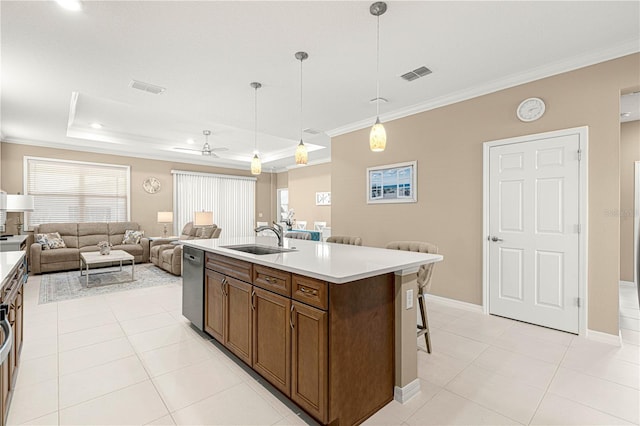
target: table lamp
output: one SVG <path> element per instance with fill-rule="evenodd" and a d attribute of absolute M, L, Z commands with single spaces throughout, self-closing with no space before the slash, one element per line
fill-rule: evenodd
<path fill-rule="evenodd" d="M 213 219 L 213 212 L 208 212 L 202 211 L 200 212 L 194 212 L 194 217 L 193 226 L 196 227 L 201 227 L 210 226 L 214 224 Z"/>
<path fill-rule="evenodd" d="M 167 238 L 167 224 L 172 223 L 173 221 L 173 213 L 172 211 L 168 212 L 164 211 L 166 212 L 157 212 L 157 222 L 163 224 L 164 224 L 164 226 L 163 237 Z"/>
<path fill-rule="evenodd" d="M 29 195 L 14 194 L 8 194 L 6 197 L 6 212 L 15 212 L 19 213 L 28 212 L 34 211 L 34 200 L 33 196 Z M 18 215 L 17 230 L 18 235 L 21 235 L 22 231 L 22 226 L 23 224 L 21 220 L 22 215 Z"/>

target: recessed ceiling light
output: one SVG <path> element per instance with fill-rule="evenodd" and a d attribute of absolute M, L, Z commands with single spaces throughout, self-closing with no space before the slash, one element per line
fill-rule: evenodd
<path fill-rule="evenodd" d="M 190 145 L 195 143 L 195 140 L 191 138 L 186 140 L 187 144 L 191 144 Z"/>
<path fill-rule="evenodd" d="M 90 124 L 90 127 L 94 129 L 101 129 L 104 127 L 99 123 L 95 122 Z"/>
<path fill-rule="evenodd" d="M 630 116 L 632 114 L 629 112 L 624 112 L 620 114 L 620 116 L 625 118 Z"/>
<path fill-rule="evenodd" d="M 82 9 L 82 5 L 80 1 L 78 0 L 56 0 L 56 1 L 59 5 L 65 9 L 72 11 L 79 11 Z"/>

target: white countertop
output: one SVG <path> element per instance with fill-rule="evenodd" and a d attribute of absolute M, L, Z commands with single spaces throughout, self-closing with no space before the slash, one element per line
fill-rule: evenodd
<path fill-rule="evenodd" d="M 10 251 L 8 252 L 0 252 L 0 284 L 4 283 L 5 280 L 9 275 L 16 265 L 23 261 L 23 257 L 25 256 L 25 251 Z"/>
<path fill-rule="evenodd" d="M 357 246 L 284 238 L 283 248 L 296 248 L 296 251 L 283 253 L 263 255 L 256 255 L 226 248 L 222 246 L 250 244 L 277 247 L 277 238 L 268 236 L 257 236 L 255 237 L 225 238 L 200 240 L 180 240 L 181 244 L 238 259 L 339 284 L 392 272 L 414 269 L 423 264 L 438 262 L 444 259 L 441 255 L 428 254 L 361 246 Z"/>

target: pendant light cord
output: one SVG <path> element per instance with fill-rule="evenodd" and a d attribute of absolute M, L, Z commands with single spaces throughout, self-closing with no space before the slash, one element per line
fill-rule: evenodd
<path fill-rule="evenodd" d="M 379 117 L 379 103 L 380 99 L 379 92 L 379 63 L 380 49 L 379 45 L 380 33 L 380 15 L 377 15 L 377 55 L 376 72 L 377 86 L 376 99 L 377 117 Z"/>
<path fill-rule="evenodd" d="M 256 84 L 255 90 L 254 105 L 254 111 L 255 115 L 254 120 L 254 155 L 257 155 L 257 122 L 258 118 L 257 107 L 257 92 L 258 88 Z"/>
<path fill-rule="evenodd" d="M 300 114 L 300 140 L 302 143 L 303 137 L 303 133 L 302 129 L 303 129 L 302 125 L 303 121 L 302 115 L 303 107 L 303 94 L 302 90 L 303 86 L 303 74 L 302 70 L 303 58 L 301 58 L 300 61 Z"/>

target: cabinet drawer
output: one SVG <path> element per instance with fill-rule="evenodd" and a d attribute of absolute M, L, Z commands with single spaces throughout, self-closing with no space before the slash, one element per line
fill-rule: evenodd
<path fill-rule="evenodd" d="M 291 274 L 287 272 L 282 271 L 259 265 L 254 265 L 254 272 L 253 283 L 257 286 L 287 297 L 291 297 Z"/>
<path fill-rule="evenodd" d="M 292 298 L 296 300 L 319 308 L 324 310 L 328 310 L 328 287 L 327 282 L 311 278 L 297 275 L 293 275 Z"/>
<path fill-rule="evenodd" d="M 210 269 L 231 277 L 250 283 L 252 279 L 252 264 L 250 263 L 211 253 L 206 253 L 206 268 Z"/>

